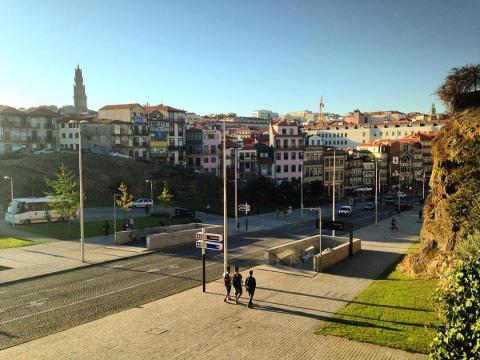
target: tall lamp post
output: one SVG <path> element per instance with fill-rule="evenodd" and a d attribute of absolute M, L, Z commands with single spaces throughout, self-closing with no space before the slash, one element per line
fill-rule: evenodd
<path fill-rule="evenodd" d="M 303 179 L 303 170 L 302 159 L 299 159 L 299 165 L 298 165 L 300 169 L 300 190 L 301 200 L 300 204 L 301 210 L 301 218 L 303 218 L 304 202 L 304 198 Z"/>
<path fill-rule="evenodd" d="M 335 210 L 336 203 L 335 205 L 336 199 L 336 149 L 334 146 L 333 151 L 333 190 L 332 209 L 332 220 L 335 221 L 336 217 L 336 208 Z M 332 236 L 335 236 L 335 230 L 332 230 Z"/>
<path fill-rule="evenodd" d="M 82 157 L 82 142 L 81 125 L 89 122 L 85 120 L 78 121 L 70 120 L 69 124 L 78 124 L 78 136 L 79 140 L 78 144 L 79 174 L 79 181 L 80 203 L 80 207 L 79 211 L 80 219 L 80 232 L 81 254 L 81 262 L 85 262 L 85 249 L 84 226 L 84 211 L 83 180 Z"/>
<path fill-rule="evenodd" d="M 12 203 L 14 198 L 13 183 L 13 177 L 9 176 L 4 176 L 5 181 L 6 180 L 10 180 L 10 185 L 11 197 L 11 201 Z M 12 227 L 14 227 L 14 221 L 12 221 Z"/>
<path fill-rule="evenodd" d="M 238 149 L 234 147 L 234 165 L 235 169 L 234 174 L 235 180 L 234 178 L 235 196 L 235 215 L 236 229 L 239 229 L 238 212 L 238 162 Z"/>
<path fill-rule="evenodd" d="M 224 117 L 223 122 L 223 190 L 224 212 L 224 251 L 224 271 L 225 273 L 227 268 L 228 262 L 228 258 L 227 237 L 228 233 L 227 212 L 227 184 L 226 161 L 226 123 Z"/>
<path fill-rule="evenodd" d="M 153 192 L 153 181 L 151 180 L 146 180 L 146 183 L 150 183 L 150 198 L 152 203 L 152 207 L 150 211 L 150 216 L 153 212 L 154 203 Z"/>
<path fill-rule="evenodd" d="M 375 202 L 375 225 L 378 225 L 378 178 L 379 180 L 378 171 L 378 162 L 376 158 L 375 161 Z"/>

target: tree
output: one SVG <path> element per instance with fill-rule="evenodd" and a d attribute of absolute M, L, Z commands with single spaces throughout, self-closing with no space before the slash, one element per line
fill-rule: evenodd
<path fill-rule="evenodd" d="M 158 196 L 159 201 L 162 206 L 169 206 L 173 205 L 173 196 L 169 191 L 168 185 L 166 181 L 165 180 L 163 184 L 164 184 L 162 192 L 160 196 Z"/>
<path fill-rule="evenodd" d="M 476 91 L 480 85 L 480 64 L 469 64 L 458 68 L 452 68 L 443 83 L 438 89 L 436 93 L 440 99 L 450 111 L 455 110 L 455 99 L 460 94 Z"/>
<path fill-rule="evenodd" d="M 125 219 L 126 221 L 127 216 L 127 212 L 131 209 L 133 200 L 133 195 L 129 194 L 127 185 L 122 182 L 119 187 L 118 189 L 121 193 L 121 197 L 117 199 L 116 200 L 116 204 L 120 207 L 124 209 Z"/>
<path fill-rule="evenodd" d="M 52 191 L 45 194 L 52 197 L 50 205 L 54 211 L 58 213 L 60 219 L 68 221 L 76 217 L 76 214 L 79 207 L 80 200 L 80 196 L 76 179 L 74 174 L 70 171 L 62 164 L 59 169 L 59 171 L 54 179 L 45 178 L 45 181 L 48 187 L 52 189 Z"/>

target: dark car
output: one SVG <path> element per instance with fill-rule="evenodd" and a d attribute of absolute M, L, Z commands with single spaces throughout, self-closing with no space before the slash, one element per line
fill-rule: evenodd
<path fill-rule="evenodd" d="M 364 210 L 371 210 L 375 209 L 375 203 L 373 202 L 367 202 L 364 207 Z"/>

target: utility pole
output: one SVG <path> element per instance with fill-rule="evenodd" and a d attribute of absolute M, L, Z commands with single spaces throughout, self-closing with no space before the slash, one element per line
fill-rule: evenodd
<path fill-rule="evenodd" d="M 206 251 L 205 236 L 206 238 L 205 232 L 205 228 L 202 228 L 202 274 L 202 289 L 205 294 L 206 290 Z"/>
<path fill-rule="evenodd" d="M 224 211 L 224 272 L 226 272 L 227 267 L 228 263 L 227 238 L 228 230 L 227 225 L 228 227 L 227 218 L 227 183 L 226 160 L 226 123 L 224 117 L 223 122 L 223 189 Z"/>

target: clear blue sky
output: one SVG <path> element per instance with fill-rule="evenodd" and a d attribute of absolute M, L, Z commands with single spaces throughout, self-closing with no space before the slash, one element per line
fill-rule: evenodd
<path fill-rule="evenodd" d="M 325 96 L 325 110 L 342 114 L 355 108 L 365 111 L 388 109 L 428 112 L 436 89 L 451 67 L 480 61 L 480 0 L 403 0 L 399 1 L 371 0 L 332 1 L 252 0 L 103 1 L 89 0 L 0 0 L 0 104 L 29 107 L 43 104 L 72 105 L 74 68 L 78 61 L 84 72 L 89 108 L 96 109 L 106 104 L 132 102 L 157 104 L 161 102 L 201 114 L 216 112 L 233 112 L 246 115 L 256 109 L 271 109 L 280 113 L 305 109 L 317 110 L 320 94 Z"/>

